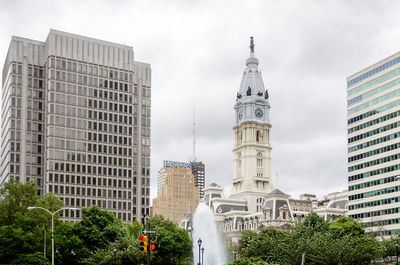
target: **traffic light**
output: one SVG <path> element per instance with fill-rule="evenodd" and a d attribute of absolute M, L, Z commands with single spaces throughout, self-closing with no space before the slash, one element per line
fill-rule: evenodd
<path fill-rule="evenodd" d="M 159 246 L 160 245 L 156 243 L 152 243 L 150 246 L 150 251 L 154 251 L 158 250 Z"/>
<path fill-rule="evenodd" d="M 146 253 L 147 253 L 147 249 L 148 245 L 147 236 L 140 236 L 140 251 Z"/>

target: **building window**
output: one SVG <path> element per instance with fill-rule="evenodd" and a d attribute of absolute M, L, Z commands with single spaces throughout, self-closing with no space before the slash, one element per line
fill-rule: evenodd
<path fill-rule="evenodd" d="M 257 130 L 256 133 L 256 141 L 259 142 L 263 142 L 263 136 L 260 130 Z"/>
<path fill-rule="evenodd" d="M 261 152 L 258 152 L 257 155 L 257 167 L 263 167 L 263 157 Z"/>

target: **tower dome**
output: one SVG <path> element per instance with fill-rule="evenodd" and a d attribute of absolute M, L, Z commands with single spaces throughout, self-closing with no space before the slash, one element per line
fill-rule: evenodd
<path fill-rule="evenodd" d="M 261 98 L 265 98 L 265 89 L 261 74 L 261 72 L 258 68 L 259 61 L 254 54 L 254 48 L 255 46 L 253 37 L 250 37 L 250 56 L 246 60 L 246 67 L 244 71 L 238 95 L 238 99 L 243 97 L 256 96 Z"/>

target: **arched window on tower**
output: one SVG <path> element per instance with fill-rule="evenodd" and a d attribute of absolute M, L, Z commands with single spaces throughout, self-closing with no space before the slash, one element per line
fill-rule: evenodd
<path fill-rule="evenodd" d="M 260 130 L 257 130 L 256 133 L 256 142 L 263 142 L 263 135 Z"/>
<path fill-rule="evenodd" d="M 261 152 L 258 152 L 257 155 L 257 167 L 263 167 L 263 156 Z"/>
<path fill-rule="evenodd" d="M 238 144 L 242 144 L 242 139 L 243 135 L 242 137 L 242 132 L 239 132 L 238 140 Z"/>
<path fill-rule="evenodd" d="M 241 152 L 240 154 L 239 152 L 238 157 L 238 168 L 241 168 L 242 166 Z"/>

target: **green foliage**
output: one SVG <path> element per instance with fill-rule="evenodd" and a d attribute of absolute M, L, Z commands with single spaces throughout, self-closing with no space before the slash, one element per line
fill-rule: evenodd
<path fill-rule="evenodd" d="M 363 225 L 355 221 L 354 219 L 343 216 L 340 216 L 335 222 L 329 223 L 328 227 L 330 231 L 331 231 L 338 236 L 347 235 L 360 236 L 365 234 L 365 229 L 364 231 Z"/>
<path fill-rule="evenodd" d="M 79 237 L 90 251 L 94 251 L 98 249 L 103 249 L 107 248 L 109 244 L 114 242 L 120 237 L 127 233 L 127 228 L 123 225 L 122 221 L 115 217 L 111 212 L 103 210 L 97 206 L 90 206 L 92 207 L 82 209 L 82 220 L 74 225 L 74 234 L 79 235 Z"/>
<path fill-rule="evenodd" d="M 108 265 L 137 264 L 142 264 L 146 257 L 143 253 L 139 251 L 139 243 L 137 239 L 129 235 L 125 235 L 113 244 L 111 244 L 105 249 L 99 249 L 90 256 L 82 261 L 83 264 L 94 265 Z M 116 250 L 114 253 L 114 245 Z"/>
<path fill-rule="evenodd" d="M 267 263 L 264 261 L 259 257 L 251 257 L 249 258 L 241 258 L 236 260 L 232 263 L 228 264 L 229 265 L 274 265 L 271 263 Z"/>
<path fill-rule="evenodd" d="M 136 220 L 132 223 L 134 224 L 128 224 L 126 225 L 128 230 L 129 235 L 133 237 L 138 238 L 141 234 L 142 229 L 142 225 L 137 221 Z"/>
<path fill-rule="evenodd" d="M 47 259 L 43 257 L 43 253 L 40 252 L 36 252 L 32 254 L 20 254 L 15 257 L 11 264 L 14 265 L 48 265 L 51 263 Z"/>
<path fill-rule="evenodd" d="M 85 257 L 89 256 L 91 253 L 85 245 L 83 241 L 79 236 L 79 235 L 75 233 L 75 224 L 68 222 L 63 222 L 58 225 L 55 230 L 55 245 L 58 251 L 56 258 L 57 264 L 71 264 L 69 265 L 79 264 L 79 261 Z"/>
<path fill-rule="evenodd" d="M 10 180 L 12 181 L 5 183 L 3 187 L 0 190 L 0 196 L 2 199 L 0 202 L 0 225 L 9 225 L 13 224 L 18 221 L 16 214 L 23 215 L 28 212 L 27 207 L 36 205 L 39 198 L 37 194 L 37 189 L 33 182 L 30 182 L 26 184 L 23 184 L 14 180 Z"/>
<path fill-rule="evenodd" d="M 158 243 L 160 247 L 156 254 L 152 258 L 152 264 L 157 265 L 182 264 L 192 257 L 192 242 L 188 234 L 185 230 L 178 228 L 177 225 L 170 221 L 166 220 L 161 216 L 157 216 L 149 220 L 151 225 L 151 229 L 157 230 L 156 240 L 151 242 Z"/>
<path fill-rule="evenodd" d="M 237 248 L 239 255 L 242 259 L 247 258 L 256 257 L 266 262 L 282 264 L 300 264 L 302 254 L 305 253 L 306 264 L 328 264 L 369 264 L 372 260 L 382 258 L 385 254 L 382 244 L 387 244 L 386 249 L 393 250 L 393 243 L 380 243 L 372 236 L 365 234 L 362 225 L 350 218 L 340 217 L 336 221 L 329 224 L 319 217 L 313 212 L 301 223 L 287 231 L 280 231 L 273 228 L 267 228 L 258 233 L 259 234 L 245 230 Z"/>
<path fill-rule="evenodd" d="M 38 210 L 27 211 L 27 207 L 32 206 L 38 206 L 50 209 L 59 209 L 63 204 L 61 200 L 55 197 L 50 194 L 41 198 L 37 194 L 37 189 L 33 182 L 29 182 L 24 184 L 11 180 L 2 187 L 0 191 L 0 259 L 3 263 L 30 264 L 28 260 L 35 260 L 37 264 L 45 264 L 46 259 L 40 260 L 38 259 L 43 256 L 43 241 L 46 229 L 48 242 L 50 242 L 50 234 L 49 230 L 51 221 L 51 216 Z"/>

